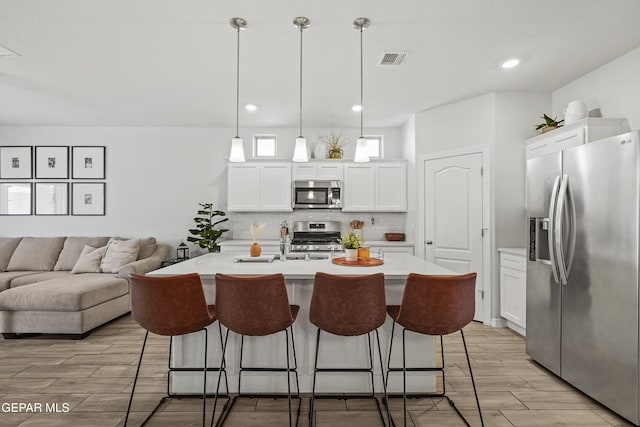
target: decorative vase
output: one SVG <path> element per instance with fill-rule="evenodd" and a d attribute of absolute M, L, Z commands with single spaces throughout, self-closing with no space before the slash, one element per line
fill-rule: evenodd
<path fill-rule="evenodd" d="M 332 159 L 342 159 L 343 155 L 343 150 L 341 149 L 333 149 L 329 150 L 329 158 Z"/>
<path fill-rule="evenodd" d="M 326 143 L 322 141 L 318 141 L 315 145 L 313 150 L 313 154 L 315 159 L 325 159 L 327 156 L 327 145 Z"/>
<path fill-rule="evenodd" d="M 256 242 L 255 242 L 251 245 L 250 250 L 250 255 L 253 257 L 257 257 L 261 255 L 261 246 Z"/>
<path fill-rule="evenodd" d="M 346 260 L 349 261 L 357 261 L 358 259 L 358 249 L 345 249 Z"/>

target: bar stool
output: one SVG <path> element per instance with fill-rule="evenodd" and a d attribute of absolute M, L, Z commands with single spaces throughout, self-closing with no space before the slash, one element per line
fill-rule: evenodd
<path fill-rule="evenodd" d="M 443 389 L 442 393 L 411 394 L 415 397 L 445 397 L 449 403 L 468 427 L 470 424 L 446 394 L 443 336 L 459 331 L 461 335 L 481 423 L 484 427 L 484 423 L 463 331 L 462 328 L 472 321 L 475 313 L 475 291 L 476 273 L 452 276 L 423 275 L 412 273 L 407 277 L 401 305 L 393 305 L 387 306 L 387 312 L 393 320 L 392 332 L 389 353 L 387 379 L 390 372 L 403 372 L 403 394 L 404 426 L 407 426 L 407 407 L 406 372 L 437 371 L 442 373 Z M 440 335 L 442 367 L 406 367 L 406 350 L 405 341 L 406 331 L 435 336 Z M 402 368 L 390 367 L 393 344 L 393 334 L 396 323 L 403 327 L 402 336 Z"/>
<path fill-rule="evenodd" d="M 314 417 L 315 389 L 317 372 L 356 372 L 369 373 L 371 377 L 372 393 L 369 397 L 374 397 L 383 425 L 385 424 L 380 404 L 375 396 L 373 355 L 371 343 L 371 332 L 375 332 L 380 363 L 385 401 L 387 397 L 386 386 L 378 328 L 383 325 L 386 317 L 386 311 L 384 277 L 382 273 L 358 276 L 342 276 L 318 272 L 315 276 L 313 291 L 310 307 L 309 320 L 317 327 L 316 346 L 312 391 L 309 412 L 309 425 L 313 426 Z M 325 331 L 338 336 L 358 336 L 367 335 L 369 350 L 369 368 L 318 368 L 318 359 L 321 331 Z M 387 417 L 391 426 L 391 419 L 387 410 Z M 324 395 L 321 397 L 336 397 Z"/>
<path fill-rule="evenodd" d="M 223 425 L 238 397 L 257 396 L 264 397 L 264 395 L 241 394 L 241 382 L 242 372 L 287 372 L 287 392 L 289 415 L 289 425 L 292 426 L 291 405 L 292 397 L 299 400 L 297 412 L 296 425 L 300 414 L 300 400 L 299 385 L 293 328 L 293 324 L 299 311 L 299 305 L 290 305 L 283 274 L 244 277 L 227 275 L 218 273 L 215 278 L 216 286 L 216 312 L 219 322 L 227 328 L 223 344 L 223 354 L 225 354 L 230 330 L 241 336 L 240 363 L 238 386 L 238 396 L 234 396 L 229 407 L 225 409 L 220 417 L 217 425 Z M 286 357 L 286 368 L 244 367 L 243 362 L 244 336 L 265 336 L 285 331 Z M 296 386 L 296 394 L 292 396 L 290 378 L 292 370 L 295 376 Z M 289 334 L 291 334 L 291 343 L 294 366 L 290 367 Z M 283 395 L 270 395 L 275 398 Z M 220 385 L 220 373 L 217 384 Z"/>
<path fill-rule="evenodd" d="M 182 275 L 162 277 L 152 277 L 130 274 L 129 278 L 130 284 L 131 312 L 133 320 L 146 330 L 124 423 L 126 427 L 131 408 L 136 385 L 149 332 L 159 335 L 170 337 L 170 344 L 167 380 L 167 395 L 163 397 L 153 410 L 145 419 L 141 425 L 145 425 L 165 400 L 177 396 L 170 392 L 171 373 L 178 371 L 203 371 L 203 427 L 206 419 L 206 377 L 207 371 L 219 371 L 220 376 L 224 372 L 226 382 L 226 374 L 223 361 L 217 368 L 207 367 L 208 331 L 206 327 L 216 321 L 214 305 L 207 305 L 199 275 L 194 273 Z M 173 337 L 192 333 L 203 331 L 205 339 L 203 368 L 176 368 L 171 366 L 171 352 Z"/>

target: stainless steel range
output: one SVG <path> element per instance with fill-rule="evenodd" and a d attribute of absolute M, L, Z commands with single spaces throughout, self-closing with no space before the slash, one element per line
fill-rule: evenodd
<path fill-rule="evenodd" d="M 291 243 L 291 252 L 321 252 L 340 251 L 344 248 L 340 243 L 340 231 L 341 227 L 340 222 L 336 221 L 315 222 L 299 221 L 293 222 L 293 237 Z"/>

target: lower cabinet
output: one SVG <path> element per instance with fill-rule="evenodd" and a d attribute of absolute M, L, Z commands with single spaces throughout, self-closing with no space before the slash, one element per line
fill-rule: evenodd
<path fill-rule="evenodd" d="M 506 319 L 510 328 L 522 335 L 526 335 L 526 257 L 524 249 L 499 249 L 500 257 L 500 290 L 501 316 Z"/>
<path fill-rule="evenodd" d="M 380 249 L 385 253 L 407 253 L 414 256 L 414 244 L 400 245 L 382 245 L 372 244 L 370 247 L 371 256 L 378 256 Z"/>

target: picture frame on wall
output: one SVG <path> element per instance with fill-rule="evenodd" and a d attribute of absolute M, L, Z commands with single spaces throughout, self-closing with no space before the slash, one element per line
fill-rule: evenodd
<path fill-rule="evenodd" d="M 67 182 L 35 182 L 35 215 L 69 215 L 69 205 L 68 190 L 69 186 Z"/>
<path fill-rule="evenodd" d="M 86 215 L 105 216 L 105 188 L 106 184 L 103 182 L 99 183 L 91 182 L 82 182 L 78 183 L 74 182 L 72 185 L 72 215 Z"/>
<path fill-rule="evenodd" d="M 0 215 L 32 215 L 32 182 L 2 182 L 0 185 Z"/>
<path fill-rule="evenodd" d="M 72 179 L 105 179 L 105 146 L 72 146 Z"/>
<path fill-rule="evenodd" d="M 69 146 L 35 146 L 35 179 L 69 179 Z"/>
<path fill-rule="evenodd" d="M 33 175 L 32 170 L 32 146 L 0 146 L 0 179 L 31 179 Z"/>

